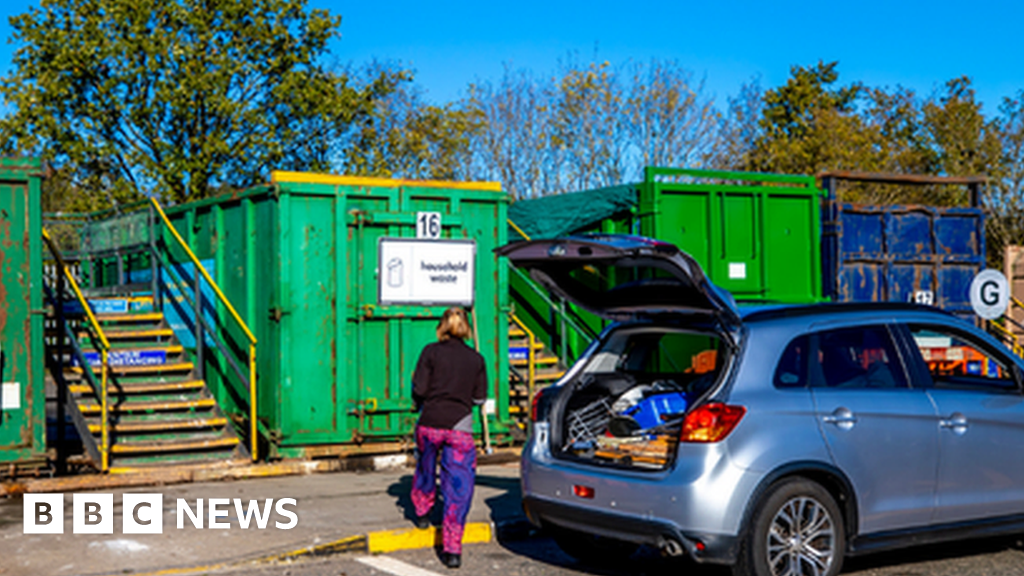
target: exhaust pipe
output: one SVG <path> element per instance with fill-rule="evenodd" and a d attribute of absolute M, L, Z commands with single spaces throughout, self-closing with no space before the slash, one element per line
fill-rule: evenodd
<path fill-rule="evenodd" d="M 681 543 L 675 539 L 669 538 L 663 541 L 661 548 L 662 553 L 667 556 L 676 557 L 684 555 L 685 551 Z"/>

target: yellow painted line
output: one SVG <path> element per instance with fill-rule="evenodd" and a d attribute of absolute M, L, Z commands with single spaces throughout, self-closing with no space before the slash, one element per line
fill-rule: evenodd
<path fill-rule="evenodd" d="M 437 527 L 424 529 L 410 528 L 367 533 L 367 551 L 372 554 L 386 553 L 401 550 L 429 548 L 443 544 L 442 528 Z M 492 542 L 493 537 L 493 529 L 490 523 L 477 522 L 466 524 L 463 536 L 463 544 Z"/>
<path fill-rule="evenodd" d="M 272 171 L 271 176 L 271 183 L 303 183 L 354 186 L 407 187 L 441 188 L 467 190 L 479 190 L 501 192 L 501 182 L 471 182 L 403 179 L 397 179 L 373 177 L 342 176 L 314 173 L 282 171 Z"/>
<path fill-rule="evenodd" d="M 357 535 L 333 541 L 328 543 L 316 545 L 287 552 L 263 557 L 253 561 L 259 563 L 269 563 L 274 562 L 287 561 L 306 556 L 311 556 L 356 551 L 366 551 L 366 543 L 367 537 L 364 535 Z"/>

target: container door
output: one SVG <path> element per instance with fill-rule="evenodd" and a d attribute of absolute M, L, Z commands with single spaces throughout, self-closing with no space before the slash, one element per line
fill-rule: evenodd
<path fill-rule="evenodd" d="M 336 214 L 334 197 L 327 196 L 290 194 L 282 197 L 282 232 L 281 265 L 282 297 L 280 318 L 283 373 L 281 396 L 282 429 L 286 432 L 285 443 L 317 443 L 343 440 L 337 435 L 345 426 L 339 415 L 339 391 L 337 385 L 336 318 Z"/>
<path fill-rule="evenodd" d="M 35 456 L 43 451 L 45 418 L 43 386 L 42 291 L 41 234 L 38 189 L 22 174 L 20 178 L 0 178 L 0 462 L 12 462 Z"/>

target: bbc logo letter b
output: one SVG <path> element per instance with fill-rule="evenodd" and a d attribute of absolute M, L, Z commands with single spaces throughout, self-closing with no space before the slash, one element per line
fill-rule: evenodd
<path fill-rule="evenodd" d="M 73 497 L 73 532 L 77 534 L 113 534 L 113 523 L 114 509 L 113 494 L 75 493 Z"/>
<path fill-rule="evenodd" d="M 23 498 L 24 512 L 23 534 L 64 534 L 64 494 L 25 494 Z"/>

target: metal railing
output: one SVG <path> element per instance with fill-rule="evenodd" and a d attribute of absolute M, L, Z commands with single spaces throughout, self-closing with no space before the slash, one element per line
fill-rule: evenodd
<path fill-rule="evenodd" d="M 1024 326 L 1014 320 L 1009 311 L 1000 318 L 1004 322 L 991 321 L 987 321 L 987 325 L 991 333 L 1003 341 L 1011 350 L 1016 355 L 1020 357 L 1024 357 L 1024 345 L 1022 345 L 1020 338 L 1007 324 L 1012 324 L 1024 332 Z M 1010 298 L 1010 307 L 1016 307 L 1024 310 L 1024 303 L 1012 295 Z"/>
<path fill-rule="evenodd" d="M 570 310 L 562 300 L 556 301 L 544 290 L 540 287 L 525 273 L 509 263 L 510 272 L 520 280 L 522 284 L 528 287 L 546 306 L 548 310 L 558 321 L 560 327 L 551 330 L 549 335 L 551 344 L 559 354 L 563 366 L 569 366 L 570 360 L 568 350 L 568 332 L 571 328 L 576 337 L 588 343 L 596 337 L 597 333 Z M 531 241 L 531 237 L 510 219 L 506 221 L 524 240 Z"/>
<path fill-rule="evenodd" d="M 108 381 L 110 372 L 109 355 L 111 348 L 109 341 L 79 286 L 77 281 L 64 262 L 60 252 L 47 231 L 43 228 L 43 236 L 47 245 L 57 262 L 59 270 L 72 289 L 77 300 L 82 307 L 95 337 L 94 341 L 100 353 L 100 380 L 99 387 L 101 440 L 99 450 L 101 459 L 100 469 L 105 472 L 109 470 L 110 456 Z M 78 354 L 84 375 L 92 373 L 92 366 L 83 355 Z M 57 304 L 63 307 L 63 300 L 58 296 Z M 87 377 L 95 387 L 94 377 Z M 63 426 L 64 422 L 58 422 L 58 426 Z"/>
<path fill-rule="evenodd" d="M 150 199 L 152 208 L 180 247 L 194 266 L 195 274 L 193 285 L 193 301 L 195 312 L 195 327 L 197 358 L 197 365 L 201 367 L 203 363 L 202 351 L 205 340 L 204 331 L 210 333 L 216 346 L 220 349 L 239 377 L 248 388 L 250 409 L 249 420 L 250 449 L 252 461 L 258 460 L 258 421 L 257 408 L 256 349 L 257 339 L 218 285 L 175 228 L 166 214 L 155 199 Z M 201 278 L 205 280 L 221 303 L 242 330 L 248 340 L 248 374 L 243 373 L 234 358 L 216 338 L 212 327 L 208 325 L 203 313 Z M 163 260 L 154 245 L 152 252 L 154 257 Z M 166 268 L 170 272 L 174 271 L 174 267 L 168 260 Z"/>

